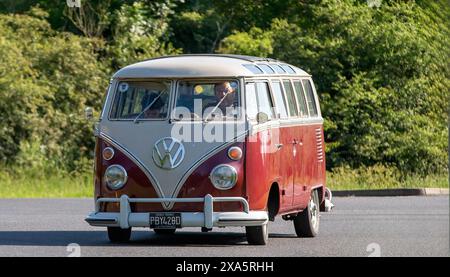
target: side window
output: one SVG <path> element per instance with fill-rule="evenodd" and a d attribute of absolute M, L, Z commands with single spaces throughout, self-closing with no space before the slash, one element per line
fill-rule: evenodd
<path fill-rule="evenodd" d="M 251 119 L 255 119 L 258 112 L 263 112 L 268 115 L 269 119 L 273 118 L 273 105 L 271 100 L 267 83 L 263 82 L 257 83 L 246 83 L 246 92 L 247 116 Z"/>
<path fill-rule="evenodd" d="M 285 100 L 283 96 L 283 92 L 282 88 L 281 83 L 276 81 L 277 82 L 272 82 L 272 90 L 274 98 L 276 102 L 276 110 L 278 115 L 279 113 L 280 117 L 281 118 L 288 118 L 287 111 Z"/>
<path fill-rule="evenodd" d="M 304 91 L 301 83 L 299 80 L 295 80 L 294 82 L 294 86 L 297 97 L 299 109 L 300 109 L 300 116 L 303 117 L 308 117 L 308 113 L 306 101 Z"/>
<path fill-rule="evenodd" d="M 307 102 L 308 104 L 310 116 L 314 117 L 318 115 L 318 113 L 314 96 L 314 93 L 311 84 L 309 80 L 302 80 L 305 89 Z"/>
<path fill-rule="evenodd" d="M 257 105 L 257 101 L 255 83 L 247 83 L 246 86 L 246 93 L 245 91 L 246 99 L 246 112 L 248 117 L 252 119 L 254 119 L 255 118 L 258 111 Z"/>
<path fill-rule="evenodd" d="M 289 80 L 283 80 L 283 84 L 285 89 L 287 102 L 289 109 L 291 117 L 296 117 L 298 116 L 298 112 L 297 110 L 295 97 L 291 83 Z"/>
<path fill-rule="evenodd" d="M 273 105 L 272 101 L 270 97 L 270 94 L 267 82 L 260 82 L 256 84 L 257 88 L 258 109 L 259 112 L 263 112 L 267 114 L 270 120 L 274 117 L 273 110 Z"/>

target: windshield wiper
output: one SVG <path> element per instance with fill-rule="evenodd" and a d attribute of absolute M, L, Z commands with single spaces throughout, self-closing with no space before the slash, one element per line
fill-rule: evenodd
<path fill-rule="evenodd" d="M 228 91 L 228 92 L 224 94 L 224 95 L 220 100 L 217 105 L 213 108 L 209 114 L 203 119 L 204 123 L 210 122 L 208 120 L 208 119 L 217 109 L 220 105 L 225 99 L 228 95 L 234 92 L 235 91 Z"/>
<path fill-rule="evenodd" d="M 138 114 L 138 115 L 133 121 L 133 123 L 137 123 L 139 118 L 149 109 L 153 106 L 153 105 L 162 95 L 162 94 L 166 92 L 168 90 L 162 90 L 152 102 L 144 108 L 142 112 Z"/>

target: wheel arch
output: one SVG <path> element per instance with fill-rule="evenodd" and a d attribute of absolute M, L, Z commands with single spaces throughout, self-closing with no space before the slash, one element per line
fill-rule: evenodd
<path fill-rule="evenodd" d="M 315 190 L 319 191 L 318 192 L 320 207 L 320 211 L 324 211 L 325 209 L 325 186 L 323 185 L 320 185 L 312 187 L 311 191 Z"/>
<path fill-rule="evenodd" d="M 267 201 L 267 209 L 270 221 L 274 221 L 275 220 L 275 216 L 279 213 L 280 207 L 280 188 L 278 182 L 273 182 L 270 187 L 270 188 Z"/>

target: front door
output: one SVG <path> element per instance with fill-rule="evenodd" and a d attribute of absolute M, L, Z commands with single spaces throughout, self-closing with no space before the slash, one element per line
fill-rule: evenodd
<path fill-rule="evenodd" d="M 294 167 L 295 169 L 294 160 L 295 146 L 293 142 L 295 138 L 294 128 L 290 127 L 289 110 L 289 102 L 286 101 L 282 84 L 280 81 L 272 81 L 272 92 L 276 106 L 276 110 L 280 119 L 279 139 L 280 141 L 278 153 L 278 159 L 277 164 L 280 172 L 282 193 L 281 194 L 281 205 L 280 209 L 281 211 L 289 209 L 292 207 L 294 196 Z"/>

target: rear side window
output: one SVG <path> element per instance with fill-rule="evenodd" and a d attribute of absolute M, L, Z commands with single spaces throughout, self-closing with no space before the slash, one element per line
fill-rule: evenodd
<path fill-rule="evenodd" d="M 247 83 L 246 88 L 246 96 L 247 112 L 247 116 L 251 119 L 255 119 L 258 112 L 263 112 L 267 114 L 269 119 L 273 118 L 273 106 L 271 98 L 269 93 L 268 84 L 264 82 L 258 83 Z"/>
<path fill-rule="evenodd" d="M 294 117 L 298 116 L 297 108 L 296 106 L 296 102 L 292 86 L 290 81 L 288 80 L 284 80 L 283 83 L 285 89 L 287 102 L 289 109 L 290 114 L 293 118 Z"/>
<path fill-rule="evenodd" d="M 297 81 L 294 81 L 294 86 L 297 97 L 300 114 L 301 117 L 308 117 L 308 113 L 306 101 L 304 91 L 301 83 L 299 80 L 295 80 Z"/>
<path fill-rule="evenodd" d="M 277 114 L 281 115 L 280 116 L 280 118 L 288 118 L 287 111 L 285 100 L 283 96 L 283 92 L 282 87 L 280 82 L 272 82 L 272 90 L 275 101 Z"/>
<path fill-rule="evenodd" d="M 305 88 L 306 95 L 306 99 L 308 104 L 310 116 L 314 117 L 318 115 L 317 107 L 316 104 L 314 94 L 312 87 L 312 86 L 309 80 L 302 80 L 304 88 Z"/>

